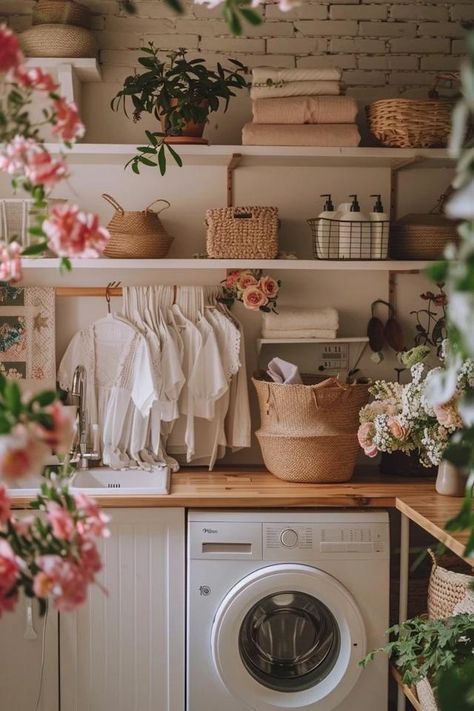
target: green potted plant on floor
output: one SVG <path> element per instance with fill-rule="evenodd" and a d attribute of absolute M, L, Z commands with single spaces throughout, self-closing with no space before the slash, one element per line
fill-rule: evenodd
<path fill-rule="evenodd" d="M 172 156 L 178 165 L 182 165 L 181 159 L 171 143 L 207 143 L 202 137 L 209 115 L 218 110 L 223 101 L 225 112 L 235 91 L 249 86 L 245 76 L 247 69 L 241 62 L 231 59 L 227 60 L 233 65 L 230 69 L 218 63 L 215 70 L 208 68 L 202 58 L 188 59 L 186 50 L 182 49 L 168 54 L 162 59 L 157 48 L 150 42 L 148 47 L 141 48 L 144 54 L 138 61 L 146 71 L 128 76 L 122 88 L 111 102 L 111 108 L 115 111 L 122 109 L 127 116 L 130 102 L 133 109 L 132 118 L 136 123 L 145 112 L 154 115 L 161 125 L 160 131 L 145 131 L 149 144 L 137 147 L 137 154 L 127 164 L 138 174 L 141 165 L 158 166 L 162 175 L 166 172 L 167 152 Z"/>

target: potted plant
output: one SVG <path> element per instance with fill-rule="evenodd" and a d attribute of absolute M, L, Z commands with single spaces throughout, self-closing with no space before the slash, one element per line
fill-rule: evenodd
<path fill-rule="evenodd" d="M 401 676 L 401 681 L 409 687 L 416 686 L 422 707 L 428 711 L 435 703 L 438 676 L 471 660 L 474 653 L 474 632 L 472 615 L 465 613 L 442 619 L 427 619 L 421 616 L 410 619 L 403 623 L 392 627 L 388 630 L 391 640 L 386 646 L 370 652 L 360 663 L 365 668 L 380 651 L 394 659 L 394 664 Z M 433 692 L 432 699 L 425 697 L 428 685 L 432 688 L 427 693 Z"/>
<path fill-rule="evenodd" d="M 162 175 L 166 172 L 167 150 L 179 166 L 183 165 L 180 157 L 170 143 L 204 143 L 202 136 L 209 114 L 218 110 L 223 101 L 225 111 L 236 90 L 249 87 L 245 75 L 247 68 L 240 62 L 229 58 L 232 68 L 223 67 L 219 62 L 215 70 L 208 68 L 202 58 L 188 59 L 186 49 L 168 53 L 164 59 L 160 58 L 159 51 L 151 42 L 148 47 L 141 48 L 144 54 L 138 61 L 146 71 L 126 77 L 122 88 L 111 102 L 111 107 L 115 112 L 122 108 L 126 116 L 129 102 L 133 108 L 132 117 L 135 122 L 140 120 L 143 113 L 153 114 L 161 124 L 160 130 L 145 132 L 149 145 L 138 146 L 137 153 L 128 163 L 137 174 L 141 165 L 158 166 Z"/>

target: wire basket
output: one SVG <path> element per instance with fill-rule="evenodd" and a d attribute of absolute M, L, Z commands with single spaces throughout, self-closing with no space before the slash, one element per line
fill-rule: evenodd
<path fill-rule="evenodd" d="M 313 258 L 318 259 L 345 260 L 387 260 L 390 229 L 390 221 L 361 221 L 335 220 L 324 218 L 312 218 L 307 220 L 312 232 Z"/>

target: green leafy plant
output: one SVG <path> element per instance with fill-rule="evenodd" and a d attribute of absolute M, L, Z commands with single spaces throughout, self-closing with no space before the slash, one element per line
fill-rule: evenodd
<path fill-rule="evenodd" d="M 158 166 L 162 175 L 166 172 L 167 152 L 180 167 L 182 161 L 175 149 L 166 139 L 173 136 L 181 136 L 189 124 L 205 124 L 210 113 L 217 111 L 223 101 L 225 112 L 236 90 L 245 88 L 249 85 L 244 76 L 247 70 L 241 62 L 231 59 L 232 68 L 224 67 L 218 62 L 216 70 L 209 69 L 202 58 L 188 59 L 185 48 L 168 54 L 164 60 L 160 58 L 159 50 L 150 42 L 148 47 L 141 48 L 144 54 L 138 60 L 146 71 L 128 76 L 125 80 L 124 85 L 111 102 L 111 108 L 115 111 L 122 109 L 127 117 L 129 102 L 133 109 L 132 117 L 135 122 L 140 120 L 143 113 L 152 114 L 162 125 L 159 131 L 145 131 L 149 144 L 137 147 L 138 153 L 127 163 L 135 173 L 139 173 L 141 165 L 150 166 Z"/>
<path fill-rule="evenodd" d="M 472 658 L 474 651 L 474 635 L 473 616 L 469 614 L 461 614 L 445 619 L 427 619 L 423 617 L 415 617 L 399 625 L 395 625 L 388 630 L 391 640 L 387 645 L 371 652 L 360 662 L 361 666 L 366 667 L 378 653 L 383 653 L 394 660 L 395 665 L 400 672 L 404 684 L 412 686 L 425 677 L 436 685 L 439 675 L 460 665 Z"/>

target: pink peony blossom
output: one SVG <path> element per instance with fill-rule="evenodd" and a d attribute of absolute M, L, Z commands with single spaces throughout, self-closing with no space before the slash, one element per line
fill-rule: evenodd
<path fill-rule="evenodd" d="M 71 611 L 85 602 L 87 593 L 87 580 L 76 563 L 70 559 L 64 558 L 57 555 L 46 555 L 38 558 L 36 562 L 41 571 L 44 575 L 38 580 L 37 585 L 38 590 L 45 592 L 49 590 L 53 600 L 53 604 L 55 608 L 61 611 Z"/>
<path fill-rule="evenodd" d="M 17 69 L 23 63 L 23 56 L 20 50 L 18 39 L 14 33 L 3 23 L 0 27 L 0 73 L 8 73 Z"/>
<path fill-rule="evenodd" d="M 15 480 L 27 475 L 40 475 L 44 466 L 48 451 L 47 447 L 36 438 L 24 426 L 19 424 L 14 429 L 10 434 L 0 436 L 0 476 L 6 479 Z"/>
<path fill-rule="evenodd" d="M 66 454 L 70 447 L 75 428 L 75 416 L 74 411 L 63 406 L 60 401 L 56 401 L 46 409 L 45 413 L 52 417 L 53 425 L 52 429 L 47 429 L 42 426 L 38 426 L 38 435 L 42 441 L 55 450 L 60 454 Z"/>
<path fill-rule="evenodd" d="M 47 513 L 47 519 L 52 527 L 53 535 L 60 540 L 72 541 L 76 530 L 75 528 L 75 524 L 69 512 L 59 504 L 53 501 L 48 501 L 46 505 Z"/>
<path fill-rule="evenodd" d="M 14 611 L 18 597 L 17 592 L 13 592 L 17 583 L 19 571 L 19 566 L 18 561 L 9 543 L 5 539 L 0 539 L 0 618 L 4 611 Z"/>
<path fill-rule="evenodd" d="M 254 286 L 248 286 L 243 292 L 242 297 L 242 301 L 245 307 L 251 310 L 257 310 L 264 306 L 268 303 L 268 299 L 262 291 L 258 287 Z"/>
<path fill-rule="evenodd" d="M 12 242 L 8 244 L 0 244 L 0 281 L 11 282 L 17 282 L 21 280 L 23 275 L 21 257 L 21 246 L 16 242 Z"/>
<path fill-rule="evenodd" d="M 277 296 L 279 289 L 278 282 L 270 276 L 266 276 L 261 278 L 259 282 L 259 286 L 263 293 L 268 297 L 273 299 Z"/>
<path fill-rule="evenodd" d="M 250 273 L 245 271 L 246 272 L 241 272 L 237 281 L 237 286 L 241 291 L 245 291 L 249 287 L 253 286 L 257 286 L 258 282 L 255 276 Z"/>
<path fill-rule="evenodd" d="M 43 71 L 40 67 L 29 69 L 21 65 L 16 72 L 16 77 L 21 87 L 34 89 L 39 91 L 52 92 L 56 91 L 58 89 L 58 85 L 50 74 Z"/>
<path fill-rule="evenodd" d="M 51 249 L 59 256 L 70 257 L 94 258 L 99 256 L 103 251 L 110 236 L 108 230 L 100 226 L 98 217 L 93 214 L 80 211 L 76 205 L 57 205 L 51 211 L 48 219 L 43 224 L 43 229 L 48 238 L 48 243 Z"/>
<path fill-rule="evenodd" d="M 4 524 L 10 519 L 11 513 L 11 502 L 6 489 L 5 485 L 0 485 L 0 524 Z"/>
<path fill-rule="evenodd" d="M 83 536 L 92 535 L 96 537 L 110 537 L 110 532 L 107 526 L 111 518 L 103 512 L 98 506 L 95 500 L 84 494 L 76 494 L 74 497 L 77 509 L 82 519 L 77 524 L 78 530 Z"/>
<path fill-rule="evenodd" d="M 63 97 L 54 102 L 54 109 L 56 113 L 56 121 L 53 128 L 53 132 L 57 135 L 64 141 L 72 141 L 83 137 L 85 133 L 85 127 L 81 121 L 77 107 L 74 102 L 67 102 Z"/>

